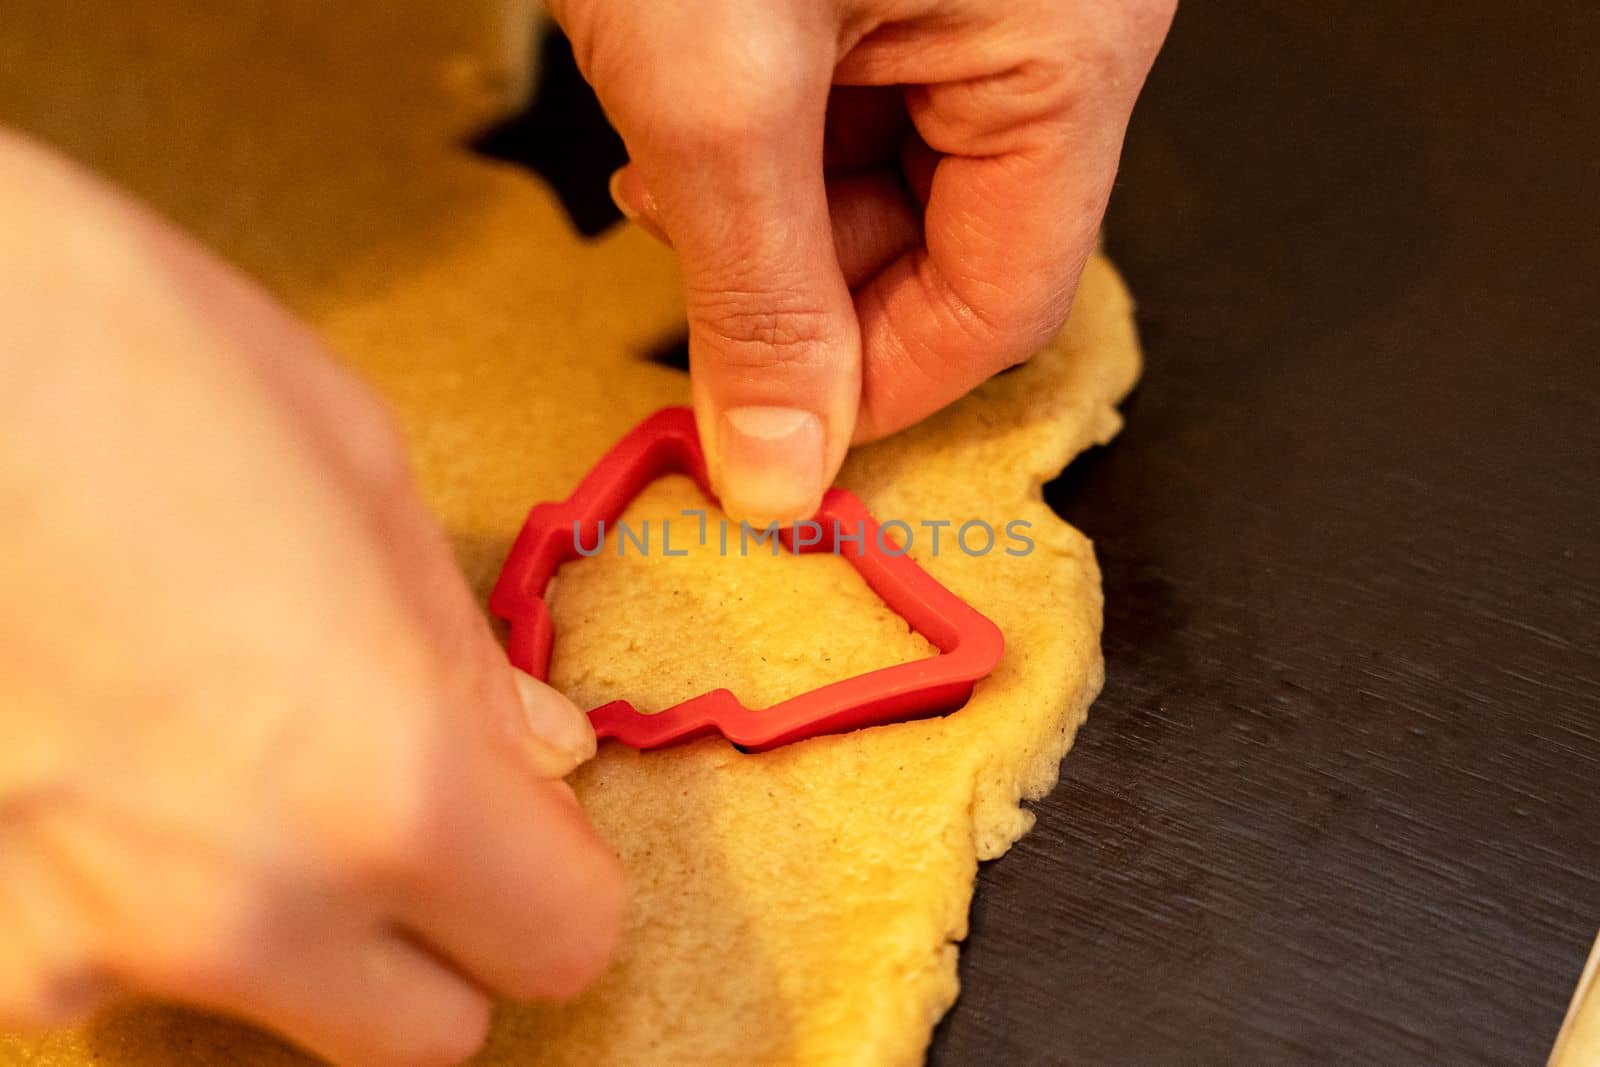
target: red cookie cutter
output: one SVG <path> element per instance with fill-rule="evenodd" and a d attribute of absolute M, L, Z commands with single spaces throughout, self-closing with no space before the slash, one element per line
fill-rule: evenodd
<path fill-rule="evenodd" d="M 825 686 L 762 709 L 748 709 L 727 689 L 713 690 L 653 714 L 641 713 L 625 700 L 614 700 L 589 712 L 596 734 L 638 749 L 658 748 L 717 733 L 744 749 L 763 750 L 810 737 L 947 713 L 965 704 L 976 681 L 992 673 L 1004 650 L 999 627 L 932 578 L 903 552 L 886 551 L 879 527 L 855 494 L 830 488 L 815 517 L 823 532 L 817 544 L 802 543 L 799 551 L 834 551 L 848 559 L 874 592 L 941 651 L 939 655 L 876 670 Z M 490 599 L 490 611 L 509 623 L 508 655 L 513 664 L 542 680 L 548 673 L 553 627 L 543 595 L 558 566 L 579 556 L 578 545 L 600 543 L 600 522 L 614 521 L 637 494 L 662 474 L 680 472 L 690 475 L 709 498 L 712 492 L 691 409 L 667 408 L 645 420 L 607 453 L 566 501 L 541 503 L 531 510 L 509 554 Z M 794 551 L 794 525 L 779 533 L 785 550 Z"/>

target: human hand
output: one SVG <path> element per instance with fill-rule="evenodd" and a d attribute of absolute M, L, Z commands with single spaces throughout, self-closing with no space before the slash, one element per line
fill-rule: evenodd
<path fill-rule="evenodd" d="M 479 1046 L 489 1019 L 488 990 L 519 998 L 571 995 L 600 971 L 620 925 L 621 892 L 618 862 L 590 829 L 561 776 L 595 750 L 586 718 L 555 692 L 510 669 L 415 489 L 399 439 L 373 394 L 329 360 L 318 341 L 248 282 L 100 183 L 33 146 L 0 135 L 0 677 L 0 1020 L 38 1025 L 69 1021 L 125 989 L 258 1019 L 333 1060 L 382 1066 L 454 1063 Z"/>
<path fill-rule="evenodd" d="M 612 186 L 622 209 L 675 247 L 684 271 L 694 400 L 714 484 L 730 512 L 762 521 L 804 518 L 814 511 L 851 441 L 877 438 L 920 419 L 1043 346 L 1065 321 L 1083 265 L 1093 250 L 1131 109 L 1172 16 L 1175 0 L 914 0 L 549 0 L 632 157 Z"/>

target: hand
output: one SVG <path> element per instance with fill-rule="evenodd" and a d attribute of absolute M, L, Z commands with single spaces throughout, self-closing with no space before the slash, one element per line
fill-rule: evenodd
<path fill-rule="evenodd" d="M 812 513 L 851 441 L 879 437 L 916 421 L 1041 348 L 1062 325 L 1098 232 L 1131 109 L 1172 15 L 1175 0 L 669 0 L 550 0 L 577 58 L 630 150 L 631 162 L 612 182 L 619 205 L 678 251 L 684 273 L 695 405 L 713 479 L 725 507 L 738 516 L 785 521 Z"/>
<path fill-rule="evenodd" d="M 598 973 L 619 930 L 620 870 L 559 778 L 595 750 L 587 720 L 560 695 L 509 668 L 413 484 L 400 442 L 375 397 L 327 358 L 317 340 L 244 279 L 90 177 L 20 141 L 0 137 L 0 725 L 0 1020 L 44 1025 L 73 1019 L 122 989 L 180 1000 L 260 1020 L 333 1060 L 378 1065 L 444 1064 L 466 1057 L 484 1038 L 491 990 L 519 998 L 571 995 Z"/>

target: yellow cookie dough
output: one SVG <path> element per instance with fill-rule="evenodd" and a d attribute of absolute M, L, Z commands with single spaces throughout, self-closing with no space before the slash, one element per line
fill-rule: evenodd
<path fill-rule="evenodd" d="M 531 503 L 565 496 L 606 448 L 652 410 L 687 399 L 685 378 L 641 355 L 682 321 L 672 257 L 633 228 L 587 243 L 572 232 L 553 196 L 525 172 L 476 158 L 461 145 L 510 106 L 524 80 L 526 15 L 519 5 L 244 0 L 223 6 L 191 0 L 89 5 L 9 0 L 0 23 L 0 121 L 30 130 L 130 188 L 264 281 L 388 396 L 404 424 L 427 495 L 482 596 Z M 999 623 L 1008 640 L 1005 661 L 954 716 L 830 737 L 748 756 L 715 739 L 643 756 L 609 744 L 574 782 L 598 827 L 623 857 L 631 892 L 623 946 L 602 982 L 571 1005 L 501 1008 L 482 1064 L 902 1064 L 920 1061 L 935 1022 L 957 996 L 956 959 L 978 861 L 1000 855 L 1032 822 L 1018 801 L 1044 794 L 1101 681 L 1099 576 L 1089 542 L 1041 504 L 1039 487 L 1078 452 L 1116 433 L 1115 403 L 1134 383 L 1140 363 L 1128 296 L 1109 264 L 1098 258 L 1088 266 L 1071 323 L 1047 351 L 919 426 L 853 453 L 841 478 L 879 517 L 1030 522 L 1031 555 L 917 554 L 927 570 Z M 930 653 L 838 560 L 610 559 L 573 563 L 558 580 L 553 680 L 588 702 L 621 694 L 654 708 L 724 683 L 752 703 L 768 703 L 852 672 Z M 244 1025 L 138 1004 L 50 1037 L 0 1037 L 0 1063 L 36 1065 L 261 1065 L 303 1062 L 299 1054 Z M 653 487 L 635 508 L 672 508 L 689 487 L 670 478 Z"/>
<path fill-rule="evenodd" d="M 621 516 L 631 539 L 612 526 L 602 546 L 584 541 L 579 547 L 597 554 L 562 566 L 546 596 L 559 640 L 553 649 L 550 680 L 586 709 L 622 697 L 644 712 L 658 711 L 717 687 L 727 687 L 749 708 L 764 708 L 829 683 L 938 653 L 936 649 L 882 602 L 844 557 L 823 553 L 791 554 L 757 538 L 710 503 L 691 479 L 678 474 L 653 483 Z"/>

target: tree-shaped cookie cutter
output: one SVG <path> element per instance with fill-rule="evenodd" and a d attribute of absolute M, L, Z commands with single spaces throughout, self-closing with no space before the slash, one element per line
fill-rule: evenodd
<path fill-rule="evenodd" d="M 879 669 L 826 685 L 762 709 L 748 709 L 728 689 L 715 689 L 656 713 L 641 713 L 625 700 L 614 700 L 589 712 L 596 734 L 638 749 L 656 748 L 717 734 L 747 750 L 763 750 L 811 737 L 947 713 L 966 703 L 976 682 L 991 673 L 1001 658 L 1004 638 L 996 625 L 930 576 L 897 545 L 883 540 L 879 526 L 856 496 L 845 490 L 829 489 L 814 520 L 823 530 L 815 545 L 803 538 L 799 551 L 833 551 L 847 559 L 879 598 L 940 650 L 938 655 Z M 490 610 L 509 624 L 508 654 L 513 664 L 538 678 L 547 678 L 553 635 L 545 592 L 559 565 L 578 557 L 580 545 L 601 543 L 601 522 L 614 522 L 645 487 L 664 473 L 688 474 L 714 500 L 692 410 L 676 406 L 658 412 L 640 424 L 606 454 L 566 501 L 539 503 L 530 512 L 510 552 L 490 598 Z M 780 532 L 783 549 L 795 551 L 794 525 Z"/>

